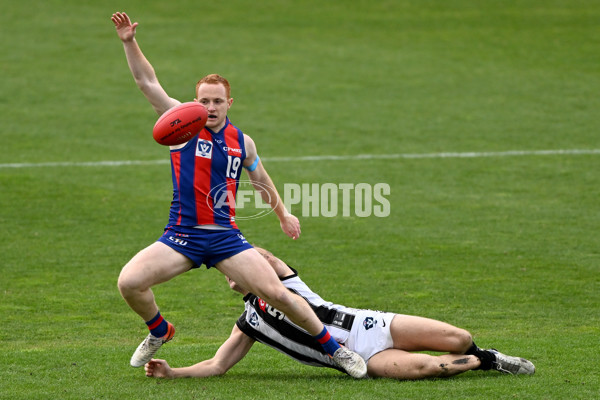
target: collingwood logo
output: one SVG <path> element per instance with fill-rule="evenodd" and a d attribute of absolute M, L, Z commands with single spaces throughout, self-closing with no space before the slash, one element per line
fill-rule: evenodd
<path fill-rule="evenodd" d="M 376 326 L 377 322 L 378 321 L 371 317 L 367 317 L 363 322 L 363 325 L 366 331 Z"/>
<path fill-rule="evenodd" d="M 249 319 L 249 322 L 252 326 L 257 327 L 259 324 L 258 315 L 255 313 L 257 312 L 252 312 Z"/>

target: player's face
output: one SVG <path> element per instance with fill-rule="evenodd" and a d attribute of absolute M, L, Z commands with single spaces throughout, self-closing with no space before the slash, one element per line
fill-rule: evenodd
<path fill-rule="evenodd" d="M 220 130 L 225 124 L 228 110 L 233 102 L 233 98 L 227 98 L 226 89 L 222 84 L 214 84 L 202 83 L 198 88 L 197 97 L 197 101 L 206 107 L 208 114 L 206 126 L 207 127 L 214 131 Z"/>

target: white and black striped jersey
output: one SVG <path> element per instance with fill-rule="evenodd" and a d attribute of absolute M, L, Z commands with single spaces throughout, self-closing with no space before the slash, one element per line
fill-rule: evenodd
<path fill-rule="evenodd" d="M 298 361 L 308 365 L 334 368 L 340 370 L 330 358 L 316 339 L 306 331 L 293 323 L 281 312 L 268 304 L 258 297 L 252 294 L 244 296 L 245 310 L 236 323 L 239 329 L 250 337 L 281 352 Z M 281 279 L 284 286 L 305 299 L 336 341 L 343 344 L 347 339 L 353 324 L 358 309 L 350 308 L 325 301 L 317 294 L 312 291 L 298 276 L 295 269 L 294 274 Z"/>

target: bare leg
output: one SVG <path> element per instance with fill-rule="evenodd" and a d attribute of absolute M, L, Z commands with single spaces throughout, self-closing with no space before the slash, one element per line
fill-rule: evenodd
<path fill-rule="evenodd" d="M 216 268 L 246 290 L 260 297 L 269 304 L 282 312 L 295 323 L 305 329 L 312 335 L 318 335 L 323 329 L 323 325 L 305 300 L 289 291 L 285 288 L 268 262 L 254 249 L 248 249 L 218 263 Z"/>
<path fill-rule="evenodd" d="M 437 356 L 418 353 L 411 353 L 406 351 L 394 349 L 389 349 L 372 356 L 368 363 L 368 375 L 372 377 L 382 377 L 398 379 L 410 380 L 439 377 L 449 377 L 476 368 L 480 365 L 479 359 L 472 355 L 449 354 Z"/>
<path fill-rule="evenodd" d="M 394 343 L 394 348 L 407 351 L 433 351 L 446 352 L 456 354 L 464 354 L 469 348 L 473 342 L 471 334 L 465 330 L 440 321 L 422 317 L 405 315 L 396 315 L 392 321 L 391 326 L 391 333 Z"/>
<path fill-rule="evenodd" d="M 147 322 L 157 314 L 158 310 L 151 287 L 157 284 L 167 281 L 191 268 L 193 263 L 186 257 L 160 242 L 156 242 L 142 250 L 125 265 L 120 274 L 118 281 L 118 285 L 121 295 L 132 309 Z"/>

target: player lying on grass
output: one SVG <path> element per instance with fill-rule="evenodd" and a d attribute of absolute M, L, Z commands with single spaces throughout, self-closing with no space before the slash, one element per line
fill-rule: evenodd
<path fill-rule="evenodd" d="M 361 355 L 367 362 L 368 376 L 401 379 L 416 379 L 451 376 L 470 370 L 495 370 L 503 373 L 532 375 L 535 371 L 534 365 L 526 359 L 505 355 L 495 350 L 484 350 L 475 345 L 469 332 L 446 323 L 422 317 L 351 308 L 327 302 L 309 288 L 299 277 L 296 271 L 264 249 L 255 248 L 264 256 L 288 289 L 306 299 L 332 335 L 338 342 Z M 227 278 L 231 288 L 244 295 L 245 310 L 234 326 L 231 335 L 220 347 L 213 358 L 188 367 L 171 368 L 165 360 L 153 359 L 145 365 L 146 376 L 159 378 L 206 377 L 224 374 L 245 356 L 256 341 L 274 348 L 298 361 L 309 365 L 339 369 L 326 354 L 315 339 L 290 321 L 285 315 Z M 415 353 L 422 351 L 443 352 L 449 354 L 435 355 Z"/>

